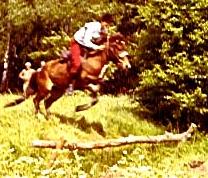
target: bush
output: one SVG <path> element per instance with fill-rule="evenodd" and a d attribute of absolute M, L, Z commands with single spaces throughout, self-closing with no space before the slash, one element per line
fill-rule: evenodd
<path fill-rule="evenodd" d="M 145 47 L 146 53 L 145 55 L 140 55 L 142 61 L 143 69 L 139 77 L 141 82 L 135 91 L 135 96 L 139 102 L 153 114 L 154 118 L 164 123 L 172 123 L 174 127 L 186 128 L 191 122 L 195 122 L 205 129 L 207 129 L 205 125 L 207 122 L 207 91 L 206 86 L 208 81 L 207 76 L 208 68 L 207 64 L 208 56 L 207 50 L 208 30 L 207 16 L 208 6 L 204 1 L 191 1 L 187 0 L 179 1 L 173 0 L 163 1 L 153 0 L 148 2 L 146 6 L 139 7 L 138 9 L 140 17 L 144 19 L 147 29 L 148 30 L 142 31 L 141 30 L 138 41 L 146 41 L 146 46 L 154 46 L 154 48 L 149 48 Z M 152 28 L 155 33 L 150 33 Z M 149 60 L 149 56 L 151 56 L 151 60 Z"/>

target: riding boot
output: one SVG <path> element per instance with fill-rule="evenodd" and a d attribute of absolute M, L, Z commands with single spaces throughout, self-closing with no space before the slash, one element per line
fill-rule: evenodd
<path fill-rule="evenodd" d="M 74 88 L 73 81 L 72 84 L 71 82 L 66 90 L 67 95 L 72 95 L 74 90 Z"/>
<path fill-rule="evenodd" d="M 66 91 L 68 95 L 72 95 L 73 91 L 74 91 L 74 87 L 77 75 L 78 74 L 74 72 L 70 74 L 71 76 L 71 82 L 68 87 Z"/>

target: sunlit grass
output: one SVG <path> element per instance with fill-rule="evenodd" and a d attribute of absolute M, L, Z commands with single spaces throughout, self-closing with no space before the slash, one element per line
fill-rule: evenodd
<path fill-rule="evenodd" d="M 99 97 L 99 102 L 94 106 L 88 110 L 76 113 L 74 110 L 76 105 L 83 104 L 91 100 L 84 92 L 79 92 L 71 96 L 65 95 L 52 105 L 50 109 L 51 114 L 47 119 L 42 115 L 34 115 L 34 107 L 31 98 L 16 106 L 9 108 L 2 108 L 5 104 L 19 97 L 18 95 L 9 94 L 0 96 L 0 177 L 5 176 L 18 176 L 39 177 L 43 176 L 58 177 L 77 177 L 81 176 L 92 177 L 99 177 L 103 175 L 113 174 L 128 177 L 165 177 L 169 176 L 188 177 L 191 175 L 201 176 L 201 173 L 192 173 L 187 165 L 193 160 L 207 160 L 208 142 L 206 138 L 200 134 L 195 135 L 190 141 L 178 144 L 167 144 L 153 145 L 143 144 L 133 145 L 116 148 L 106 148 L 101 150 L 81 151 L 74 151 L 62 150 L 51 169 L 47 167 L 53 151 L 50 149 L 39 149 L 31 147 L 31 141 L 38 139 L 49 139 L 56 140 L 62 137 L 70 142 L 78 142 L 97 141 L 110 138 L 117 138 L 132 135 L 152 135 L 163 134 L 165 130 L 162 126 L 156 125 L 145 118 L 141 118 L 139 112 L 137 104 L 132 101 L 128 96 L 121 96 L 117 97 L 104 95 Z M 40 108 L 44 111 L 42 102 Z"/>

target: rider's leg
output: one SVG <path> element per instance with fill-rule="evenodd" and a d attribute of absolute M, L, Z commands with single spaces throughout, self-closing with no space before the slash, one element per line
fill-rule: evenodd
<path fill-rule="evenodd" d="M 68 89 L 70 93 L 73 92 L 74 88 L 75 81 L 77 76 L 77 73 L 81 63 L 80 57 L 81 53 L 80 45 L 73 39 L 72 38 L 71 45 L 71 63 L 70 72 L 70 76 L 71 84 L 70 82 L 69 87 Z"/>
<path fill-rule="evenodd" d="M 70 72 L 72 73 L 76 73 L 79 67 L 80 67 L 81 61 L 80 59 L 81 51 L 79 43 L 78 43 L 73 39 L 72 38 L 71 45 L 71 65 Z"/>

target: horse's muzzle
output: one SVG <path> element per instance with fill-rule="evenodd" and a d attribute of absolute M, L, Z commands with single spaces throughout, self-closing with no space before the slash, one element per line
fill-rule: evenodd
<path fill-rule="evenodd" d="M 131 68 L 131 65 L 129 61 L 128 56 L 125 56 L 123 60 L 123 64 L 124 68 L 129 69 Z"/>
<path fill-rule="evenodd" d="M 126 51 L 122 51 L 119 55 L 120 60 L 119 58 L 119 60 L 120 66 L 124 69 L 130 69 L 131 67 L 131 65 L 129 61 L 129 53 Z"/>

